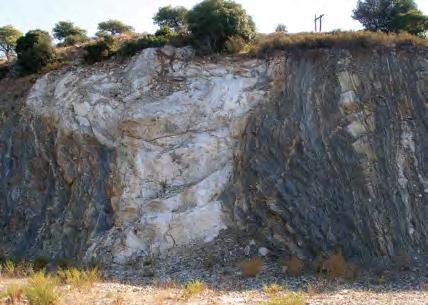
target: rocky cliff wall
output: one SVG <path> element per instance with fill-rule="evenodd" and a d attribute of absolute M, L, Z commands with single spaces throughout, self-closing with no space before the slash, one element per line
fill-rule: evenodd
<path fill-rule="evenodd" d="M 166 48 L 147 49 L 127 62 L 72 68 L 48 74 L 38 79 L 18 108 L 2 107 L 0 126 L 0 249 L 8 255 L 45 255 L 55 257 L 73 257 L 122 264 L 144 256 L 162 253 L 179 246 L 212 241 L 226 228 L 237 228 L 248 232 L 273 248 L 306 257 L 339 247 L 349 255 L 390 255 L 427 251 L 428 177 L 427 49 L 358 51 L 318 50 L 289 54 L 279 53 L 267 60 L 235 58 L 211 60 L 195 57 L 191 48 Z M 3 105 L 10 105 L 16 99 L 2 94 Z"/>
<path fill-rule="evenodd" d="M 269 240 L 274 248 L 288 251 L 304 258 L 313 257 L 325 252 L 342 249 L 347 256 L 392 256 L 425 253 L 428 249 L 428 53 L 426 49 L 408 50 L 373 50 L 369 52 L 331 51 L 318 50 L 276 58 L 278 74 L 275 98 L 259 107 L 250 117 L 235 165 L 233 195 L 228 201 L 233 203 L 236 220 L 253 232 Z"/>

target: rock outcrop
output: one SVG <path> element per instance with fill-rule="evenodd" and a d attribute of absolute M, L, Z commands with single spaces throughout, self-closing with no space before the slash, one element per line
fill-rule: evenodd
<path fill-rule="evenodd" d="M 237 221 L 268 240 L 274 248 L 288 251 L 303 258 L 313 257 L 325 252 L 341 249 L 348 256 L 389 256 L 425 253 L 428 248 L 428 51 L 411 49 L 406 51 L 374 50 L 369 52 L 329 51 L 309 51 L 304 54 L 289 54 L 284 62 L 283 57 L 276 57 L 278 74 L 275 98 L 259 107 L 250 117 L 235 166 L 234 185 L 231 189 L 233 206 Z"/>
<path fill-rule="evenodd" d="M 295 54 L 278 53 L 268 60 L 225 57 L 215 61 L 195 57 L 191 48 L 147 49 L 124 64 L 110 63 L 51 72 L 37 80 L 27 96 L 16 109 L 0 107 L 0 249 L 7 255 L 40 255 L 54 257 L 72 257 L 123 264 L 135 258 L 162 253 L 179 246 L 212 241 L 223 229 L 231 227 L 247 231 L 266 243 L 270 251 L 282 250 L 304 258 L 339 247 L 349 256 L 393 255 L 426 251 L 428 247 L 428 94 L 428 71 L 427 50 L 419 49 L 355 51 L 337 50 L 316 50 Z"/>

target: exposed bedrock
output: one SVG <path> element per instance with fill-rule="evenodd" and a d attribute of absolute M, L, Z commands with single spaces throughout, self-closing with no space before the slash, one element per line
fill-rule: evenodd
<path fill-rule="evenodd" d="M 336 50 L 316 50 L 289 54 L 279 53 L 267 60 L 229 57 L 214 60 L 195 57 L 191 48 L 165 48 L 148 49 L 124 63 L 111 62 L 84 67 L 71 67 L 40 77 L 22 100 L 2 91 L 0 113 L 0 249 L 5 255 L 72 257 L 87 261 L 123 264 L 148 255 L 163 254 L 176 247 L 213 241 L 224 229 L 232 227 L 247 231 L 271 249 L 308 257 L 340 247 L 348 256 L 387 256 L 425 252 L 428 247 L 428 71 L 427 50 L 420 49 L 354 51 Z"/>
<path fill-rule="evenodd" d="M 250 116 L 236 159 L 233 184 L 225 196 L 232 205 L 236 221 L 262 238 L 266 238 L 274 248 L 286 251 L 304 258 L 340 248 L 349 256 L 390 256 L 423 253 L 428 249 L 428 53 L 424 50 L 352 52 L 344 51 L 314 51 L 275 58 L 277 72 L 275 98 L 257 108 Z"/>

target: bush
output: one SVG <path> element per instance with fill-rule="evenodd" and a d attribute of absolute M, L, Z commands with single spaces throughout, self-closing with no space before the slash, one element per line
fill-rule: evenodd
<path fill-rule="evenodd" d="M 323 33 L 304 33 L 284 35 L 276 33 L 267 35 L 259 35 L 254 45 L 253 54 L 258 55 L 264 55 L 274 50 L 282 50 L 287 51 L 324 48 L 345 48 L 349 49 L 362 48 L 372 48 L 378 46 L 392 46 L 413 45 L 428 46 L 428 40 L 424 39 L 408 34 L 389 34 L 374 32 L 368 32 L 361 31 L 357 32 L 345 32 Z"/>
<path fill-rule="evenodd" d="M 155 47 L 161 47 L 167 44 L 170 40 L 168 37 L 162 36 L 157 36 L 149 35 L 145 37 L 135 40 L 129 41 L 124 43 L 120 49 L 118 51 L 118 55 L 122 57 L 129 57 L 134 55 L 138 52 L 146 48 Z"/>
<path fill-rule="evenodd" d="M 16 284 L 12 284 L 8 286 L 7 286 L 4 292 L 0 294 L 1 297 L 6 298 L 7 298 L 7 300 L 6 304 L 18 304 L 21 300 L 23 296 L 23 288 L 20 286 Z"/>
<path fill-rule="evenodd" d="M 269 285 L 265 284 L 262 287 L 263 290 L 265 294 L 266 294 L 269 296 L 276 295 L 285 290 L 284 289 L 284 288 L 278 284 L 277 283 L 273 283 Z"/>
<path fill-rule="evenodd" d="M 23 72 L 34 73 L 40 71 L 42 68 L 55 59 L 55 51 L 52 46 L 51 39 L 48 33 L 44 31 L 38 30 L 26 32 L 26 35 L 21 37 L 17 40 L 16 49 L 15 48 L 18 58 L 18 64 L 23 70 Z"/>
<path fill-rule="evenodd" d="M 82 271 L 74 267 L 72 268 L 58 271 L 58 276 L 61 280 L 64 283 L 80 289 L 83 289 L 92 287 L 98 279 L 98 270 L 96 267 L 91 269 Z"/>
<path fill-rule="evenodd" d="M 282 295 L 274 295 L 270 296 L 268 301 L 264 302 L 263 302 L 259 305 L 301 305 L 305 304 L 305 301 L 302 293 L 296 292 L 289 292 Z"/>
<path fill-rule="evenodd" d="M 85 52 L 84 59 L 86 63 L 92 64 L 107 59 L 113 55 L 115 51 L 115 39 L 111 36 L 104 36 L 103 38 L 96 42 L 89 44 L 84 47 Z"/>
<path fill-rule="evenodd" d="M 243 38 L 239 36 L 234 36 L 228 38 L 225 44 L 225 49 L 227 53 L 231 54 L 235 54 L 240 52 L 245 48 L 247 44 Z"/>
<path fill-rule="evenodd" d="M 241 271 L 245 276 L 250 277 L 256 277 L 257 275 L 260 271 L 263 265 L 263 264 L 262 260 L 258 257 L 250 259 L 244 261 L 239 264 Z"/>
<path fill-rule="evenodd" d="M 184 289 L 183 294 L 185 298 L 189 298 L 200 293 L 205 289 L 205 285 L 200 281 L 198 280 L 194 280 L 184 285 Z"/>
<path fill-rule="evenodd" d="M 340 277 L 352 277 L 354 272 L 353 272 L 352 268 L 346 261 L 342 254 L 338 253 L 339 254 L 333 254 L 328 257 L 323 261 L 322 266 L 322 271 L 326 272 L 327 274 L 328 275 L 335 278 Z"/>
<path fill-rule="evenodd" d="M 235 36 L 239 36 L 246 42 L 251 41 L 255 36 L 255 25 L 252 19 L 241 6 L 233 1 L 215 0 L 204 0 L 188 12 L 188 23 L 189 29 L 193 36 L 197 47 L 204 52 L 223 51 L 227 40 L 231 37 Z"/>
<path fill-rule="evenodd" d="M 28 285 L 24 289 L 24 293 L 30 305 L 54 305 L 58 303 L 59 298 L 59 294 L 57 290 L 57 283 L 56 279 L 48 276 L 45 276 L 43 272 L 38 272 L 28 279 Z"/>
<path fill-rule="evenodd" d="M 33 259 L 32 262 L 33 269 L 36 271 L 40 271 L 45 269 L 49 262 L 49 261 L 50 260 L 45 257 L 37 257 Z"/>
<path fill-rule="evenodd" d="M 294 256 L 290 258 L 291 259 L 285 262 L 285 266 L 287 267 L 287 271 L 290 275 L 295 276 L 297 276 L 301 274 L 303 270 L 304 265 L 302 261 L 298 258 Z"/>
<path fill-rule="evenodd" d="M 61 45 L 68 46 L 73 45 L 77 43 L 85 41 L 88 39 L 86 35 L 86 30 L 84 30 L 76 26 L 71 22 L 67 21 L 59 21 L 55 26 L 52 31 L 55 38 L 62 41 Z"/>

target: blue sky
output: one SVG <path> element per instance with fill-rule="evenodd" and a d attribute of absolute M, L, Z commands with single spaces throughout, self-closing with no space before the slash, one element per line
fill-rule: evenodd
<path fill-rule="evenodd" d="M 56 22 L 60 20 L 69 20 L 81 27 L 87 29 L 89 34 L 94 34 L 98 23 L 110 19 L 118 19 L 132 26 L 139 32 L 154 32 L 156 28 L 151 19 L 159 7 L 167 5 L 182 5 L 189 8 L 200 1 L 196 0 L 10 0 L 0 0 L 0 25 L 13 24 L 23 32 L 38 28 L 50 31 Z M 314 14 L 325 14 L 323 26 L 326 31 L 340 28 L 344 30 L 355 29 L 360 29 L 360 25 L 350 17 L 357 1 L 353 0 L 236 0 L 253 16 L 259 32 L 272 32 L 278 23 L 286 24 L 290 32 L 312 31 Z M 420 10 L 428 15 L 428 0 L 416 0 Z"/>

